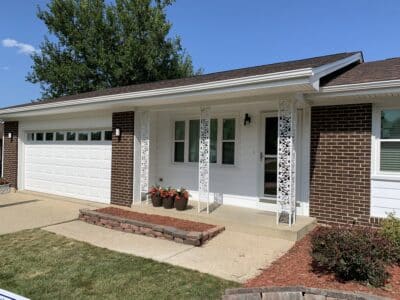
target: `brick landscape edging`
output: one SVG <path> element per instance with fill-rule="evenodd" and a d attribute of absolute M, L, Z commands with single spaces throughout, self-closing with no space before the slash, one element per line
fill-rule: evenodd
<path fill-rule="evenodd" d="M 174 227 L 149 223 L 145 222 L 116 216 L 86 209 L 80 209 L 79 219 L 88 223 L 120 231 L 144 235 L 156 238 L 159 238 L 169 240 L 180 243 L 196 246 L 200 246 L 226 229 L 222 226 L 217 226 L 203 232 L 187 231 L 181 230 Z"/>
<path fill-rule="evenodd" d="M 224 296 L 221 298 L 224 300 L 252 300 L 271 299 L 290 300 L 294 299 L 299 300 L 345 300 L 379 300 L 390 299 L 369 294 L 348 292 L 336 290 L 329 290 L 314 288 L 310 288 L 299 286 L 292 286 L 290 287 L 272 287 L 250 288 L 227 289 Z"/>

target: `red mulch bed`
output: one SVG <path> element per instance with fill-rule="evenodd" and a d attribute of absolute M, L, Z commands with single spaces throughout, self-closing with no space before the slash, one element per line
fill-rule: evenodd
<path fill-rule="evenodd" d="M 388 270 L 391 275 L 390 282 L 383 288 L 375 288 L 355 282 L 338 282 L 333 275 L 321 274 L 317 274 L 312 272 L 310 251 L 311 247 L 310 240 L 310 235 L 299 241 L 283 256 L 273 263 L 258 276 L 250 280 L 246 283 L 246 287 L 279 286 L 301 286 L 325 289 L 332 289 L 356 292 L 368 293 L 400 300 L 400 267 L 390 267 Z"/>
<path fill-rule="evenodd" d="M 98 209 L 95 211 L 99 212 L 119 217 L 150 223 L 154 224 L 174 227 L 181 230 L 188 231 L 203 232 L 209 229 L 217 227 L 213 225 L 202 223 L 185 220 L 164 216 L 150 214 L 140 213 L 132 211 L 125 210 L 113 207 L 107 207 L 105 208 Z"/>

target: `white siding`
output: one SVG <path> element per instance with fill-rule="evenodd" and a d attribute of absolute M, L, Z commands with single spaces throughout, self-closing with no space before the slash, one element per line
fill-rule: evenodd
<path fill-rule="evenodd" d="M 211 117 L 235 117 L 237 129 L 236 162 L 235 166 L 210 164 L 210 184 L 211 198 L 223 199 L 223 203 L 238 206 L 275 210 L 275 205 L 260 203 L 260 197 L 262 193 L 262 162 L 259 157 L 263 146 L 260 141 L 261 133 L 261 112 L 277 111 L 277 103 L 267 102 L 263 104 L 235 105 L 211 108 L 212 113 Z M 181 111 L 167 112 L 169 111 L 158 112 L 153 118 L 158 121 L 152 123 L 156 128 L 156 142 L 152 136 L 151 148 L 156 147 L 156 153 L 152 152 L 151 163 L 156 163 L 156 168 L 151 173 L 150 184 L 159 184 L 164 186 L 183 187 L 190 189 L 192 197 L 197 200 L 198 182 L 198 163 L 173 163 L 172 158 L 173 144 L 172 146 L 173 124 L 174 119 L 187 118 L 199 118 L 199 111 L 195 109 L 186 109 Z M 299 140 L 299 146 L 303 151 L 299 151 L 298 162 L 298 178 L 297 201 L 301 202 L 299 214 L 308 214 L 308 202 L 307 183 L 302 180 L 302 172 L 308 168 L 307 160 L 302 159 L 308 155 L 307 141 Z M 250 114 L 252 121 L 250 126 L 243 126 L 243 120 L 245 112 Z M 297 128 L 301 135 L 303 128 Z M 300 122 L 305 125 L 309 122 Z"/>
<path fill-rule="evenodd" d="M 373 179 L 371 183 L 371 216 L 378 217 L 386 217 L 389 212 L 395 212 L 397 216 L 400 216 L 400 181 L 391 180 L 387 179 L 383 180 L 375 180 Z"/>

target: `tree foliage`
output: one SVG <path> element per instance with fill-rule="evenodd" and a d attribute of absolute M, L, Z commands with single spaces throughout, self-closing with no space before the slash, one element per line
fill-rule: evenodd
<path fill-rule="evenodd" d="M 33 83 L 40 83 L 43 98 L 51 98 L 118 86 L 191 76 L 194 72 L 191 58 L 182 47 L 180 37 L 170 37 L 171 24 L 166 18 L 166 8 L 172 4 L 175 0 L 116 0 L 111 4 L 104 0 L 52 0 L 45 9 L 38 8 L 37 17 L 44 22 L 50 32 L 50 37 L 46 36 L 38 52 L 32 55 L 33 63 L 32 70 L 27 76 L 27 80 Z"/>

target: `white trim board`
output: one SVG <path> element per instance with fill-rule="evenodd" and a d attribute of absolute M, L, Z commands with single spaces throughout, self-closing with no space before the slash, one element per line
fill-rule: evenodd
<path fill-rule="evenodd" d="M 70 100 L 44 103 L 35 105 L 5 108 L 0 110 L 0 118 L 17 117 L 19 113 L 66 107 L 89 104 L 98 105 L 104 103 L 117 102 L 122 100 L 129 101 L 131 105 L 150 105 L 163 104 L 159 97 L 171 96 L 176 97 L 179 95 L 183 95 L 188 98 L 200 93 L 206 96 L 214 95 L 222 92 L 225 93 L 229 91 L 234 92 L 250 90 L 255 88 L 267 90 L 280 87 L 283 88 L 293 86 L 300 86 L 299 91 L 315 91 L 319 90 L 319 79 L 324 76 L 356 61 L 362 61 L 361 53 L 357 53 L 353 55 L 337 61 L 315 68 L 306 68 L 280 72 L 215 81 L 205 83 L 150 90 L 93 97 Z M 154 103 L 150 102 L 149 99 L 159 100 Z M 146 102 L 142 101 L 146 98 Z"/>

